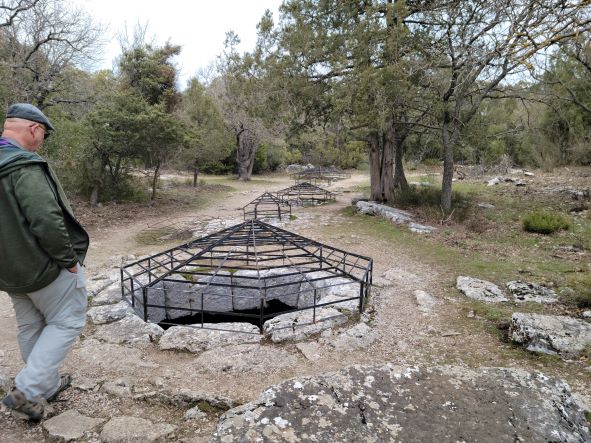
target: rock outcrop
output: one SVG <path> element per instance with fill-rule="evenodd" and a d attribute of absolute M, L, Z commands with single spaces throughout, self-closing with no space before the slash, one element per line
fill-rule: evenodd
<path fill-rule="evenodd" d="M 588 441 L 591 437 L 583 408 L 572 395 L 569 386 L 561 380 L 519 370 L 496 368 L 474 370 L 454 367 L 416 368 L 399 368 L 388 364 L 376 366 L 352 366 L 335 373 L 292 379 L 266 389 L 258 400 L 228 411 L 221 418 L 209 442 L 269 441 L 278 442 L 318 441 L 345 442 L 429 441 L 446 442 L 470 441 L 544 441 L 579 442 Z"/>
<path fill-rule="evenodd" d="M 510 336 L 512 340 L 524 346 L 529 351 L 549 354 L 553 355 L 560 354 L 564 356 L 574 356 L 580 354 L 587 346 L 591 346 L 591 324 L 573 317 L 522 313 L 513 313 L 510 329 Z"/>
<path fill-rule="evenodd" d="M 459 276 L 457 279 L 457 288 L 468 297 L 474 299 L 487 302 L 494 302 L 492 303 L 508 301 L 502 290 L 496 285 L 487 281 L 465 276 Z"/>

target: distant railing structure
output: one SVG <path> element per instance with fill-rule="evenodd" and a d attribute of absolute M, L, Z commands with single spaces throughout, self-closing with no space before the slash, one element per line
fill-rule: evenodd
<path fill-rule="evenodd" d="M 301 205 L 299 206 L 322 204 L 327 202 L 336 200 L 336 194 L 332 192 L 319 187 L 308 182 L 302 182 L 287 188 L 277 191 L 277 197 L 282 201 L 287 202 L 292 205 Z"/>
<path fill-rule="evenodd" d="M 280 199 L 271 193 L 270 192 L 266 192 L 246 205 L 242 208 L 243 212 L 244 220 L 276 218 L 280 220 L 291 217 L 291 205 L 287 202 Z"/>
<path fill-rule="evenodd" d="M 330 184 L 334 181 L 350 178 L 350 174 L 344 172 L 335 168 L 323 167 L 318 167 L 316 168 L 310 168 L 291 174 L 291 178 L 297 183 L 306 182 L 316 184 L 323 182 Z"/>

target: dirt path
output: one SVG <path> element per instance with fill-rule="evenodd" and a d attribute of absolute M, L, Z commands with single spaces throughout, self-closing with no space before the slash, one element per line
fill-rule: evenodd
<path fill-rule="evenodd" d="M 159 351 L 155 346 L 138 349 L 98 342 L 92 337 L 93 327 L 89 326 L 65 364 L 65 369 L 91 386 L 90 391 L 72 389 L 63 394 L 64 401 L 57 404 L 55 413 L 74 408 L 83 414 L 107 419 L 119 415 L 132 415 L 158 422 L 168 422 L 179 426 L 174 438 L 179 441 L 204 441 L 212 431 L 219 412 L 212 411 L 205 420 L 187 422 L 182 419 L 184 409 L 168 402 L 139 400 L 132 395 L 112 395 L 98 389 L 100 385 L 115 382 L 139 389 L 177 392 L 186 389 L 208 396 L 226 396 L 238 404 L 254 399 L 266 387 L 292 377 L 331 371 L 353 364 L 391 362 L 401 365 L 457 364 L 495 366 L 501 344 L 492 340 L 490 334 L 474 334 L 454 319 L 466 315 L 458 309 L 449 284 L 450 277 L 442 270 L 417 262 L 394 243 L 383 244 L 352 230 L 341 212 L 355 194 L 349 190 L 368 180 L 366 176 L 356 175 L 347 180 L 333 185 L 328 189 L 349 191 L 339 195 L 337 203 L 320 207 L 296 209 L 297 219 L 287 225 L 286 229 L 330 245 L 372 257 L 374 261 L 374 287 L 370 323 L 377 333 L 378 339 L 366 349 L 342 352 L 321 344 L 314 344 L 316 356 L 310 360 L 293 343 L 280 345 L 263 344 L 286 352 L 293 360 L 288 366 L 276 361 L 265 361 L 250 370 L 229 373 L 208 370 L 195 354 Z M 274 178 L 273 184 L 248 185 L 248 190 L 232 191 L 225 199 L 205 208 L 184 213 L 166 214 L 148 220 L 140 219 L 115 229 L 104 225 L 90 232 L 93 240 L 88 259 L 89 270 L 96 273 L 119 264 L 119 257 L 131 254 L 140 255 L 161 249 L 154 246 L 141 246 L 135 240 L 135 236 L 144 229 L 164 223 L 180 223 L 188 218 L 204 220 L 215 218 L 239 219 L 243 216 L 237 209 L 256 198 L 263 190 L 276 190 L 291 185 L 287 177 Z M 8 297 L 0 292 L 0 316 L 3 327 L 0 331 L 0 376 L 14 376 L 21 364 L 16 343 L 14 318 Z M 1 441 L 37 441 L 47 438 L 40 426 L 24 424 L 3 413 L 0 417 L 0 428 L 5 434 Z M 415 290 L 427 291 L 438 299 L 439 304 L 433 313 L 426 314 L 417 309 Z M 506 360 L 504 365 L 520 367 L 524 362 Z M 218 349 L 216 358 L 225 358 L 226 349 Z M 97 437 L 90 435 L 85 442 Z"/>

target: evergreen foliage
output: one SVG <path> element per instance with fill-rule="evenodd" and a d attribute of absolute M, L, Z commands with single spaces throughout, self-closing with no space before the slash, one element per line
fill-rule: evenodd
<path fill-rule="evenodd" d="M 562 215 L 556 212 L 540 211 L 534 211 L 525 215 L 522 222 L 523 224 L 523 229 L 528 232 L 539 233 L 548 235 L 561 230 L 568 230 L 570 227 L 570 222 Z"/>

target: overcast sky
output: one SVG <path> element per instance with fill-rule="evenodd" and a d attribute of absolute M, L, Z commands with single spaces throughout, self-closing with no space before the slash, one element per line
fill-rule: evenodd
<path fill-rule="evenodd" d="M 177 62 L 180 72 L 180 86 L 184 89 L 187 79 L 194 75 L 198 69 L 203 68 L 215 60 L 216 56 L 221 53 L 226 32 L 231 29 L 238 34 L 242 43 L 240 49 L 246 51 L 254 48 L 256 41 L 256 25 L 266 9 L 270 9 L 276 22 L 278 18 L 278 10 L 281 0 L 196 0 L 190 1 L 172 0 L 71 0 L 76 4 L 88 11 L 96 20 L 109 27 L 103 61 L 97 68 L 112 68 L 112 61 L 120 52 L 117 36 L 127 28 L 131 35 L 136 24 L 148 25 L 148 37 L 155 36 L 157 43 L 161 44 L 167 41 L 182 46 L 182 52 Z"/>

